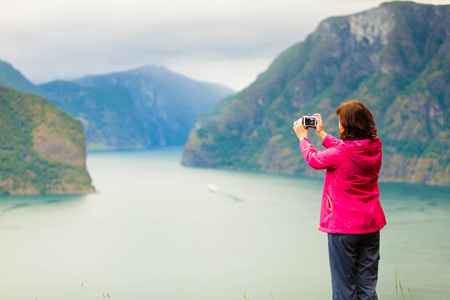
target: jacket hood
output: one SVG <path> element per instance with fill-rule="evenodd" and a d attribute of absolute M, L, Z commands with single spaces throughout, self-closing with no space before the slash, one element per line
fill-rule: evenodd
<path fill-rule="evenodd" d="M 375 137 L 374 139 L 352 140 L 344 140 L 343 143 L 344 147 L 346 147 L 349 152 L 349 157 L 355 164 L 359 166 L 363 169 L 372 169 L 377 163 L 381 157 L 382 153 L 382 143 L 379 138 Z"/>

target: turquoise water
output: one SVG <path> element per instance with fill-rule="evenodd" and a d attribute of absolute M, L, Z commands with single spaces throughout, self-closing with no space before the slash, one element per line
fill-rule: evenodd
<path fill-rule="evenodd" d="M 4 300 L 27 299 L 102 299 L 102 293 L 110 293 L 111 299 L 216 299 L 221 300 L 242 299 L 245 292 L 250 299 L 271 299 L 270 291 L 276 299 L 331 299 L 326 233 L 316 233 L 323 180 L 283 176 L 218 170 L 188 168 L 180 166 L 181 148 L 150 151 L 89 153 L 87 162 L 88 168 L 99 193 L 85 196 L 25 196 L 0 198 L 0 295 Z M 405 291 L 410 287 L 414 299 L 448 299 L 450 291 L 450 189 L 422 186 L 383 184 L 381 188 L 383 206 L 389 223 L 381 232 L 381 255 L 378 291 L 379 299 L 395 299 L 395 266 L 398 261 L 398 276 Z M 220 190 L 212 194 L 206 187 L 214 183 Z"/>

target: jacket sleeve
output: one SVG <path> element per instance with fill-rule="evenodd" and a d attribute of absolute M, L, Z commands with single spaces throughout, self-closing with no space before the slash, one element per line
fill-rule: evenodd
<path fill-rule="evenodd" d="M 301 141 L 299 146 L 306 161 L 308 165 L 317 170 L 326 169 L 331 169 L 336 168 L 340 164 L 342 159 L 342 155 L 341 150 L 337 147 L 331 147 L 325 150 L 321 151 L 317 151 L 308 139 L 305 138 Z"/>
<path fill-rule="evenodd" d="M 322 143 L 323 146 L 328 149 L 329 148 L 337 146 L 340 140 L 334 137 L 330 134 L 327 134 Z"/>

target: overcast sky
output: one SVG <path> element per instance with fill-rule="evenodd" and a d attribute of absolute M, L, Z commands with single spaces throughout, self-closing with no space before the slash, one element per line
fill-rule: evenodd
<path fill-rule="evenodd" d="M 70 79 L 89 74 L 99 74 L 130 69 L 150 64 L 164 65 L 172 70 L 198 80 L 221 83 L 239 90 L 253 82 L 258 74 L 264 71 L 279 53 L 295 43 L 304 40 L 307 35 L 315 30 L 320 21 L 330 16 L 347 15 L 375 7 L 386 1 L 369 0 L 155 0 L 0 0 L 0 59 L 10 63 L 34 83 L 42 83 L 57 79 Z M 436 0 L 430 1 L 424 0 L 420 3 L 450 4 L 450 0 L 444 1 Z"/>

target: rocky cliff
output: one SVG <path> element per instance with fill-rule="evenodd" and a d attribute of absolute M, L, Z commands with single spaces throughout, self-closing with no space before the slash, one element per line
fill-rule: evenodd
<path fill-rule="evenodd" d="M 46 100 L 37 96 L 29 94 L 23 94 L 0 85 L 0 195 L 55 193 L 90 193 L 95 191 L 85 165 L 86 154 L 82 124 Z"/>
<path fill-rule="evenodd" d="M 228 168 L 316 176 L 320 173 L 308 168 L 298 148 L 298 141 L 292 130 L 292 122 L 301 116 L 318 112 L 322 114 L 326 132 L 338 135 L 336 109 L 345 100 L 358 99 L 366 103 L 374 114 L 384 147 L 383 165 L 380 176 L 382 181 L 421 183 L 439 185 L 450 185 L 449 149 L 450 145 L 449 107 L 450 101 L 450 6 L 423 5 L 410 2 L 391 2 L 355 15 L 329 18 L 320 23 L 316 31 L 309 35 L 306 40 L 295 45 L 280 54 L 266 71 L 259 76 L 256 81 L 247 88 L 233 96 L 225 99 L 215 108 L 198 119 L 197 129 L 186 144 L 182 164 L 190 166 Z M 317 147 L 321 147 L 317 138 L 312 137 Z"/>

